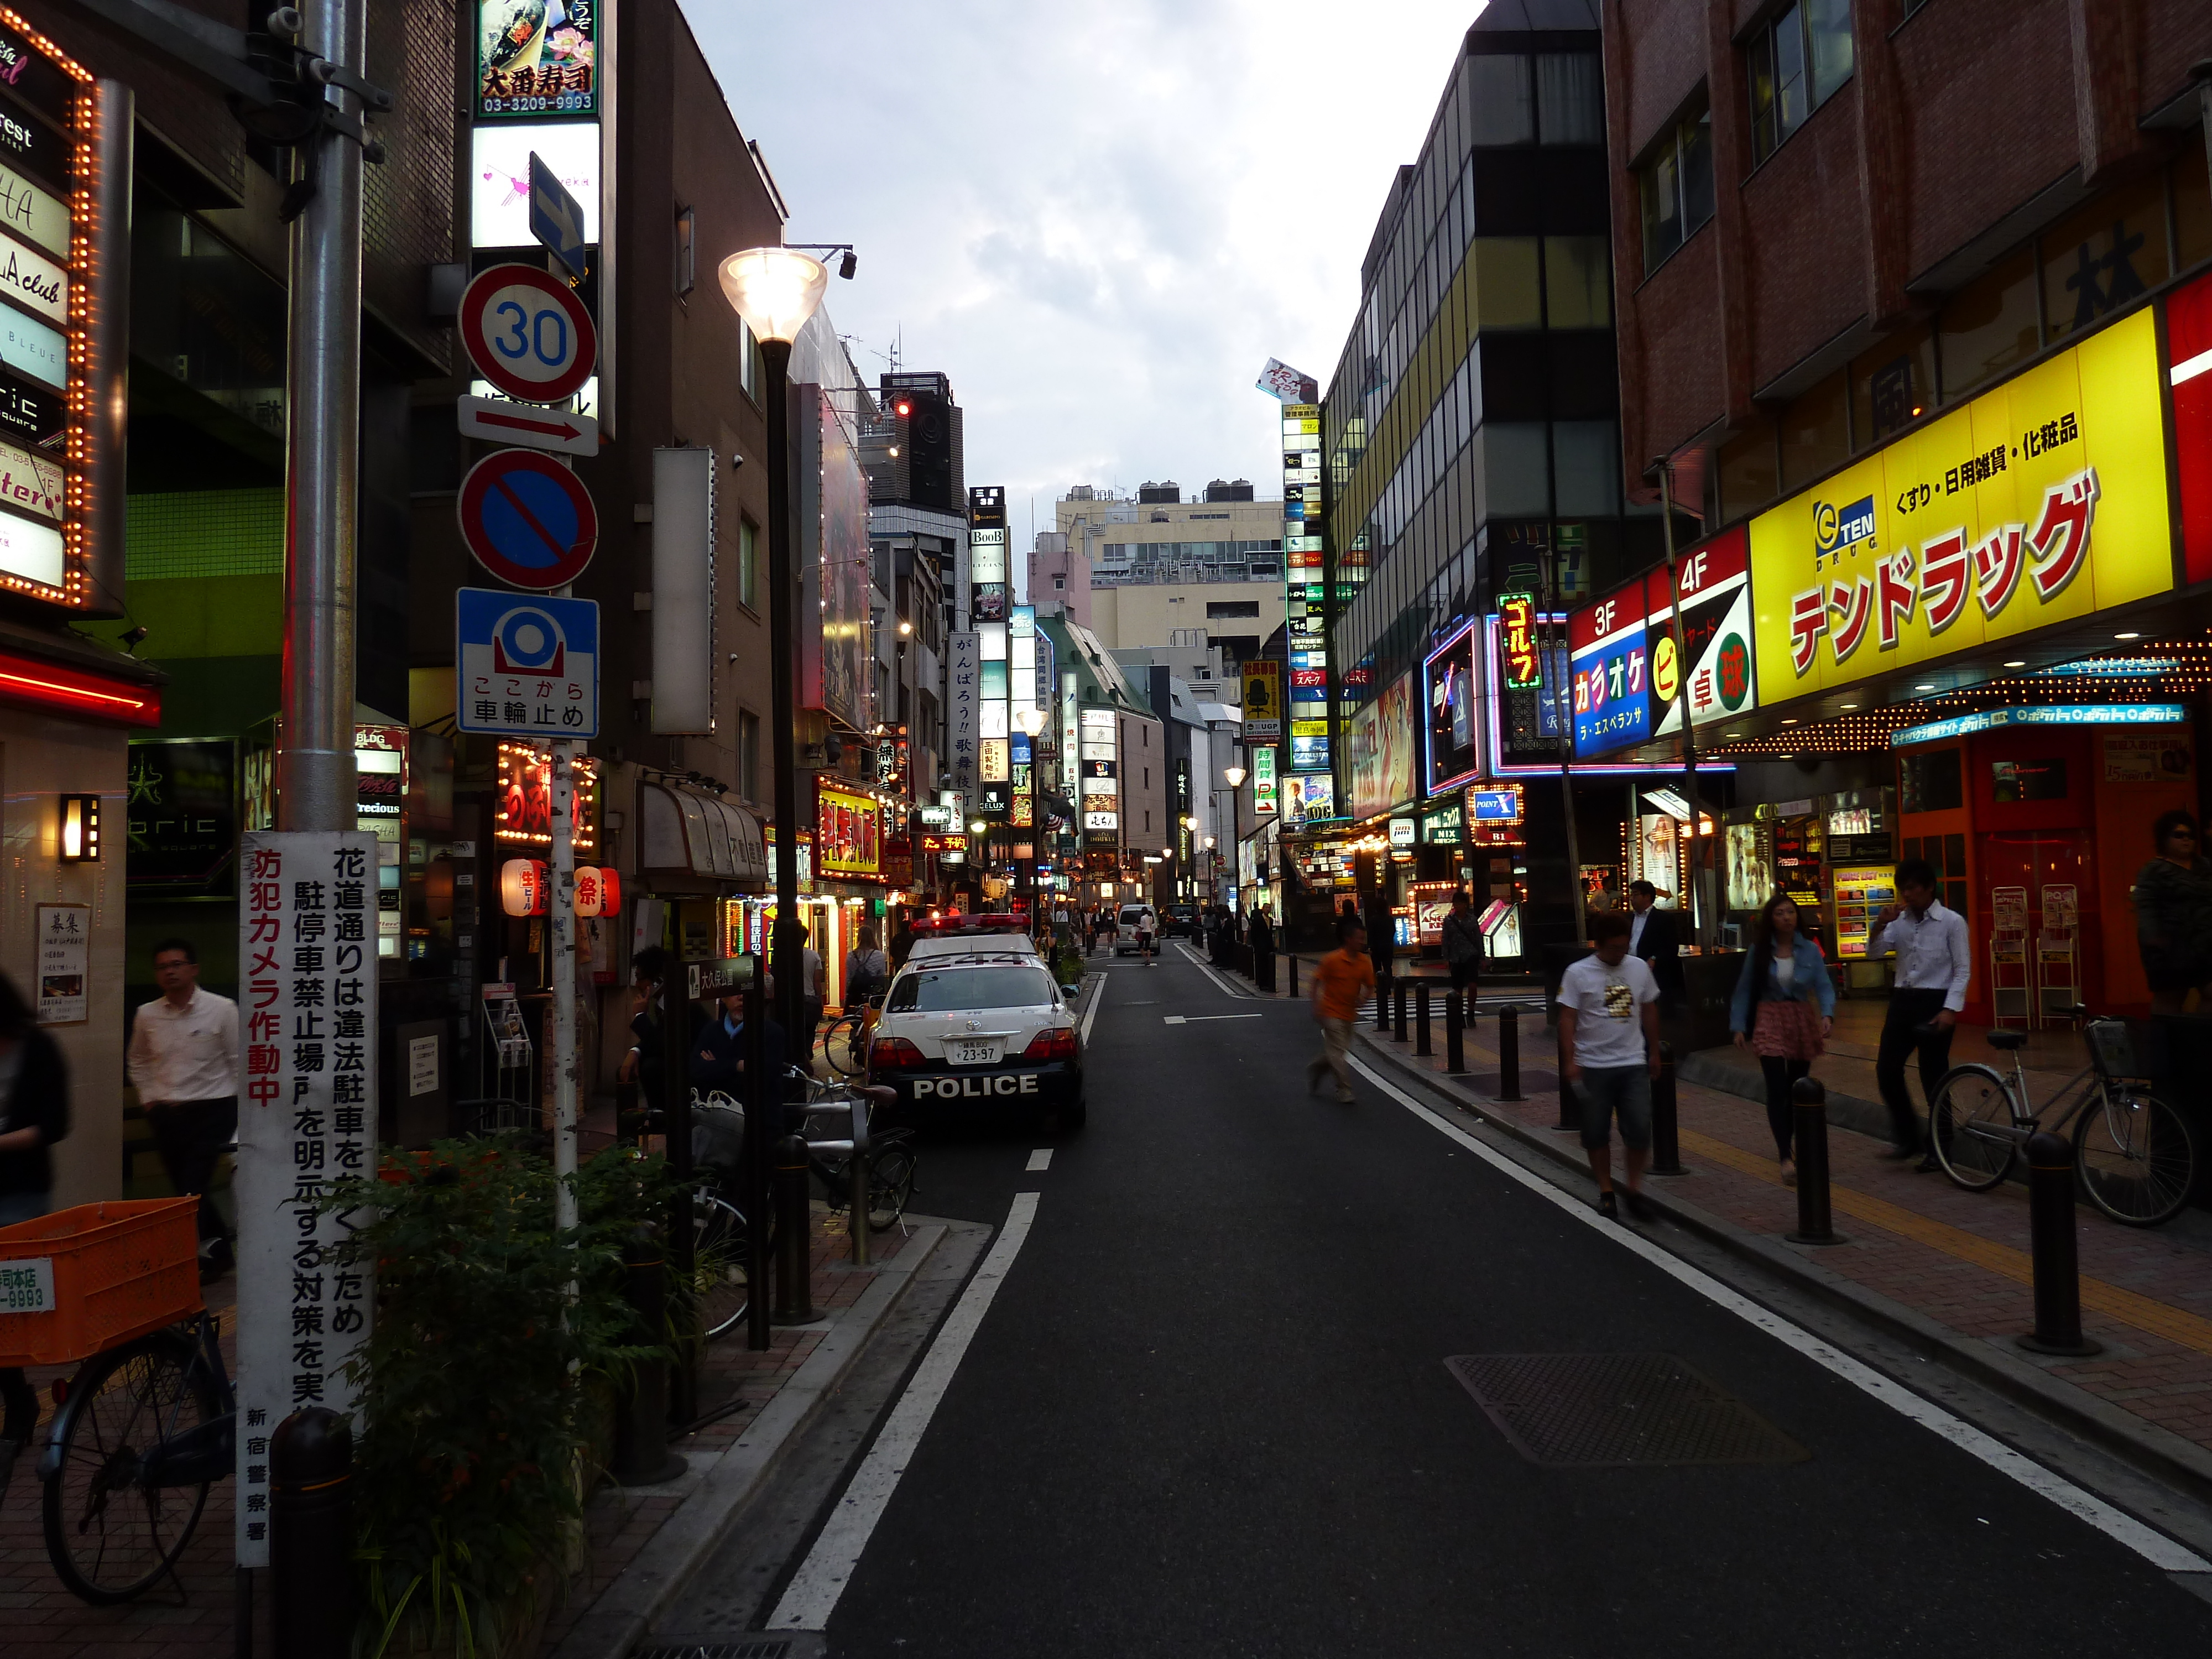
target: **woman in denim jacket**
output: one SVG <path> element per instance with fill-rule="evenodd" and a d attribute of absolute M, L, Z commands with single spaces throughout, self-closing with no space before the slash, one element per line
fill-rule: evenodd
<path fill-rule="evenodd" d="M 1793 1084 L 1808 1074 L 1812 1061 L 1820 1056 L 1832 1026 L 1835 996 L 1824 956 L 1817 942 L 1798 931 L 1798 908 L 1787 895 L 1777 894 L 1764 908 L 1732 1001 L 1731 1023 L 1735 1044 L 1758 1053 L 1765 1079 L 1769 1124 L 1776 1140 L 1784 1182 L 1794 1185 L 1796 1173 L 1790 1156 L 1794 1121 Z"/>

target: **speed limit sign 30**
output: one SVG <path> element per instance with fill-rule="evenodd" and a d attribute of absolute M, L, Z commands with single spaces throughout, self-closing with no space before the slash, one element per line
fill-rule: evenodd
<path fill-rule="evenodd" d="M 565 283 L 546 272 L 520 264 L 493 265 L 477 276 L 465 289 L 458 319 L 459 331 L 468 355 L 480 374 L 499 391 L 518 400 L 544 404 L 559 403 L 575 394 L 591 376 L 596 366 L 596 330 L 588 311 Z"/>

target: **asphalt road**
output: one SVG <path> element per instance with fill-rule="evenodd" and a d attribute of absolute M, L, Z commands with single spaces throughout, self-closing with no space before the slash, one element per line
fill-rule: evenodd
<path fill-rule="evenodd" d="M 1530 1191 L 1363 1079 L 1354 1106 L 1307 1095 L 1302 1069 L 1317 1046 L 1304 1006 L 1232 1000 L 1172 948 L 1158 967 L 1109 966 L 1088 1052 L 1089 1128 L 1062 1139 L 1014 1127 L 930 1137 L 917 1209 L 1003 1224 L 1018 1193 L 1037 1194 L 1032 1224 L 834 1607 L 828 1649 L 842 1659 L 1032 1659 L 1032 1656 L 1620 1655 L 2033 1655 L 2110 1651 L 2196 1658 L 2212 1650 L 2212 1606 L 2121 1543 L 1929 1431 Z M 1806 1462 L 1747 1466 L 1559 1468 L 1525 1459 L 1444 1365 L 1450 1355 L 1662 1353 L 1686 1361 L 1810 1453 Z M 1049 1168 L 1026 1172 L 1031 1149 L 1049 1146 Z"/>

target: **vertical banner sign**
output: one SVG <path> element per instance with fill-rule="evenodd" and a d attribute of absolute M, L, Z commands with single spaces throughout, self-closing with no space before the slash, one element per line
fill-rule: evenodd
<path fill-rule="evenodd" d="M 978 635 L 972 630 L 948 635 L 947 712 L 951 788 L 964 797 L 973 796 L 977 781 L 980 696 L 980 656 Z"/>
<path fill-rule="evenodd" d="M 1536 689 L 1541 685 L 1540 658 L 1537 635 L 1537 610 L 1533 594 L 1510 592 L 1499 598 L 1500 623 L 1499 649 L 1503 681 L 1508 690 L 1521 690 Z"/>
<path fill-rule="evenodd" d="M 1327 622 L 1331 611 L 1323 580 L 1321 407 L 1316 400 L 1287 400 L 1281 412 L 1280 429 L 1285 505 L 1284 540 L 1290 713 L 1274 710 L 1278 720 L 1287 718 L 1291 741 L 1290 767 L 1293 772 L 1327 771 L 1330 766 L 1327 696 Z M 1262 386 L 1276 395 L 1294 379 L 1302 389 L 1313 386 L 1312 379 L 1271 362 L 1270 377 L 1263 377 Z"/>
<path fill-rule="evenodd" d="M 1252 774 L 1255 813 L 1264 817 L 1276 814 L 1279 810 L 1277 763 L 1277 750 L 1270 745 L 1252 749 Z"/>
<path fill-rule="evenodd" d="M 270 1437 L 291 1412 L 313 1406 L 348 1412 L 355 1397 L 343 1369 L 368 1334 L 374 1289 L 366 1267 L 336 1262 L 327 1253 L 347 1232 L 342 1220 L 319 1209 L 332 1182 L 374 1170 L 377 976 L 374 932 L 378 841 L 371 832 L 260 832 L 243 836 L 240 942 L 241 1086 L 234 1183 L 239 1226 L 236 1561 L 248 1568 L 269 1565 Z"/>
<path fill-rule="evenodd" d="M 1280 664 L 1272 659 L 1255 659 L 1242 664 L 1243 735 L 1249 739 L 1271 743 L 1281 740 L 1281 721 Z"/>

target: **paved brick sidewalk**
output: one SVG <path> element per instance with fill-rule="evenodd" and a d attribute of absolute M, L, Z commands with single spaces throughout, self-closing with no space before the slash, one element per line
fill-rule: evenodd
<path fill-rule="evenodd" d="M 0 1650 L 10 1659 L 223 1659 L 234 1653 L 232 1481 L 216 1482 L 178 1572 L 181 1583 L 124 1607 L 89 1607 L 60 1586 L 47 1559 L 40 1519 L 40 1487 L 27 1449 L 0 1509 L 0 1616 L 9 1633 Z M 821 1340 L 824 1330 L 778 1331 L 766 1353 L 748 1352 L 741 1330 L 709 1345 L 702 1373 L 702 1397 L 710 1401 L 734 1394 L 747 1404 L 678 1443 L 676 1450 L 704 1457 L 731 1443 Z M 546 1652 L 647 1544 L 680 1500 L 673 1496 L 636 1494 L 603 1486 L 587 1504 L 587 1566 L 550 1625 Z M 862 1294 L 876 1274 L 842 1266 L 848 1245 L 842 1220 L 817 1206 L 812 1237 L 812 1295 L 817 1310 L 847 1308 Z M 234 1365 L 233 1280 L 210 1286 L 210 1304 L 222 1321 L 226 1362 Z M 270 1654 L 265 1585 L 260 1586 L 254 1651 Z M 50 1417 L 52 1381 L 73 1368 L 52 1368 L 29 1373 Z M 909 1240 L 895 1231 L 875 1241 L 878 1263 L 891 1261 Z"/>
<path fill-rule="evenodd" d="M 2014 1182 L 1984 1194 L 1962 1192 L 1942 1176 L 1877 1158 L 1880 1142 L 1844 1129 L 1831 1127 L 1832 1206 L 1844 1245 L 1800 1249 L 1819 1266 L 1936 1321 L 1966 1339 L 1996 1345 L 2150 1424 L 2212 1451 L 2212 1215 L 2192 1209 L 2161 1230 L 2124 1229 L 2082 1204 L 2076 1211 L 2084 1333 L 2105 1345 L 2105 1352 L 2084 1360 L 2036 1359 L 2010 1340 L 2033 1324 L 2026 1188 Z M 1653 1185 L 1748 1232 L 1778 1239 L 1796 1226 L 1796 1194 L 1782 1183 L 1762 1105 L 1734 1094 L 1685 1083 L 1678 1088 L 1680 1154 L 1688 1176 Z M 1576 1137 L 1552 1130 L 1559 1109 L 1551 1034 L 1539 1016 L 1521 1020 L 1523 1103 L 1496 1102 L 1496 1020 L 1486 1018 L 1466 1042 L 1471 1104 L 1578 1152 Z M 1443 1073 L 1442 1014 L 1437 1013 L 1433 1057 L 1425 1061 L 1374 1028 L 1370 1005 L 1365 1035 L 1414 1065 Z"/>

